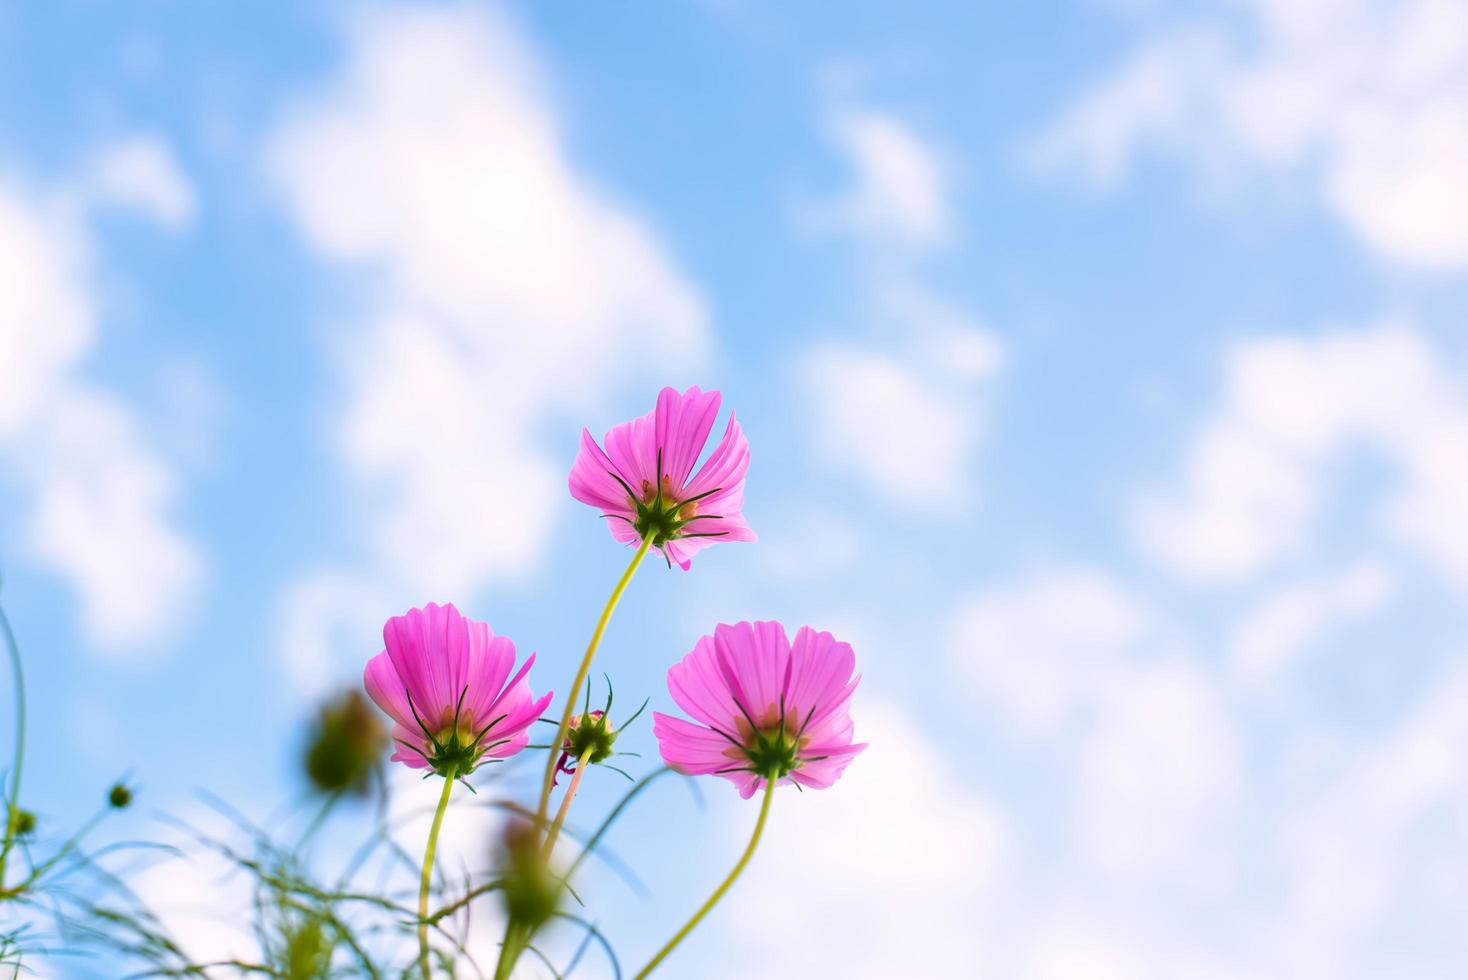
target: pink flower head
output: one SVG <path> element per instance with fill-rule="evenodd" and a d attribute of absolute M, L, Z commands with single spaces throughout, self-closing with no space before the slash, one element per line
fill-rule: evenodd
<path fill-rule="evenodd" d="M 392 735 L 399 748 L 391 758 L 418 769 L 430 768 L 443 775 L 465 776 L 486 759 L 504 759 L 522 750 L 528 742 L 528 729 L 552 699 L 550 692 L 537 701 L 530 690 L 527 674 L 536 657 L 532 654 L 511 679 L 516 657 L 513 641 L 493 634 L 488 624 L 464 618 L 452 604 L 432 605 L 389 619 L 384 628 L 385 650 L 371 659 L 364 670 L 364 684 L 371 699 L 395 721 Z"/>
<path fill-rule="evenodd" d="M 835 782 L 849 762 L 867 746 L 853 743 L 849 703 L 860 677 L 853 677 L 853 649 L 827 633 L 801 627 L 792 646 L 778 621 L 719 626 L 668 672 L 668 688 L 676 703 L 702 725 L 655 712 L 654 729 L 664 761 L 673 769 L 688 775 L 716 774 L 733 781 L 747 799 L 769 779 L 786 779 L 810 788 L 826 788 Z"/>
<path fill-rule="evenodd" d="M 696 386 L 681 394 L 671 387 L 661 390 L 654 412 L 612 428 L 605 437 L 605 452 L 584 429 L 581 448 L 568 479 L 572 497 L 601 510 L 617 540 L 636 545 L 649 533 L 668 561 L 687 570 L 692 554 L 718 541 L 756 541 L 741 512 L 749 453 L 747 441 L 732 413 L 721 441 L 695 475 L 693 469 L 706 444 L 721 405 L 720 392 L 703 392 Z"/>

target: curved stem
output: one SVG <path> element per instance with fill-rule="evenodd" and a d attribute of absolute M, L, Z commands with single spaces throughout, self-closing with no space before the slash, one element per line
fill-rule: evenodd
<path fill-rule="evenodd" d="M 553 787 L 557 760 L 568 733 L 575 705 L 604 632 L 621 597 L 652 544 L 654 533 L 650 531 L 642 540 L 626 569 L 616 584 L 599 618 L 568 693 L 555 737 L 550 741 L 543 781 L 535 816 L 536 828 L 546 826 L 550 794 Z M 521 935 L 522 930 L 513 922 L 508 921 L 495 973 L 496 980 L 508 978 L 529 937 Z M 574 783 L 561 807 L 562 812 L 553 831 L 548 832 L 547 840 L 553 844 L 570 797 L 574 792 Z"/>
<path fill-rule="evenodd" d="M 506 923 L 505 935 L 501 945 L 501 954 L 496 966 L 494 980 L 508 980 L 520 951 L 520 928 L 513 920 Z"/>
<path fill-rule="evenodd" d="M 578 790 L 585 769 L 595 746 L 588 746 L 578 759 L 576 768 L 553 823 L 548 831 L 544 847 L 545 858 L 549 860 L 554 850 L 555 845 L 571 804 Z"/>
<path fill-rule="evenodd" d="M 14 815 L 19 804 L 19 792 L 24 750 L 26 720 L 25 713 L 26 708 L 22 667 L 17 644 L 8 619 L 0 607 L 0 633 L 3 637 L 11 664 L 15 684 L 16 714 L 15 756 L 12 770 L 11 791 L 6 801 L 6 809 L 3 817 L 5 824 L 3 842 L 0 846 L 0 889 L 4 886 L 6 862 L 15 838 Z"/>
<path fill-rule="evenodd" d="M 749 863 L 761 838 L 771 805 L 776 781 L 766 779 L 766 789 L 758 818 L 751 838 L 742 856 L 725 879 L 688 921 L 635 976 L 632 980 L 643 980 L 686 938 L 707 914 L 721 899 L 743 872 Z"/>
<path fill-rule="evenodd" d="M 419 960 L 424 980 L 431 980 L 428 938 L 428 902 L 437 841 L 456 775 L 455 770 L 451 765 L 444 775 L 444 787 L 431 826 L 425 850 L 421 879 L 418 909 Z"/>
<path fill-rule="evenodd" d="M 614 588 L 600 616 L 567 697 L 556 735 L 551 741 L 541 792 L 536 813 L 536 827 L 544 826 L 547 816 L 549 799 L 553 784 L 558 754 L 568 732 L 571 717 L 582 685 L 585 681 L 595 654 L 612 614 L 635 572 L 651 546 L 654 534 L 650 531 L 642 540 L 631 561 Z"/>

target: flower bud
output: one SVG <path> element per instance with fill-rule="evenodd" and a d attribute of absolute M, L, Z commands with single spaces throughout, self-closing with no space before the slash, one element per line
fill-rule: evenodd
<path fill-rule="evenodd" d="M 329 976 L 334 947 L 325 924 L 319 915 L 311 914 L 292 924 L 286 931 L 283 955 L 284 976 L 290 980 L 315 980 Z"/>
<path fill-rule="evenodd" d="M 534 930 L 546 922 L 555 913 L 559 897 L 559 882 L 542 854 L 540 836 L 531 824 L 521 821 L 508 826 L 501 843 L 497 862 L 504 904 L 510 921 Z"/>
<path fill-rule="evenodd" d="M 14 839 L 28 837 L 34 834 L 37 824 L 37 818 L 33 812 L 17 807 L 11 807 L 9 812 L 8 835 Z"/>
<path fill-rule="evenodd" d="M 328 702 L 322 707 L 308 744 L 305 760 L 306 774 L 317 789 L 326 793 L 351 791 L 365 794 L 371 776 L 387 744 L 387 736 L 383 725 L 367 700 L 358 691 L 350 690 Z"/>
<path fill-rule="evenodd" d="M 601 763 L 612 755 L 616 732 L 603 710 L 595 710 L 572 717 L 562 748 L 566 755 L 576 760 L 589 750 L 588 762 L 594 764 Z"/>
<path fill-rule="evenodd" d="M 118 782 L 110 788 L 107 799 L 109 806 L 118 810 L 127 808 L 133 802 L 133 792 L 124 782 Z"/>

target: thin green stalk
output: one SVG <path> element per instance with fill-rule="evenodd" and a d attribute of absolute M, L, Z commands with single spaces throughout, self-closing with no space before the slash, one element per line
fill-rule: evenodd
<path fill-rule="evenodd" d="M 545 827 L 549 799 L 553 784 L 558 754 L 569 730 L 570 721 L 582 685 L 585 681 L 603 634 L 622 595 L 652 544 L 654 532 L 650 531 L 642 540 L 631 561 L 614 588 L 600 616 L 567 696 L 556 736 L 551 742 L 536 814 L 536 827 Z"/>
<path fill-rule="evenodd" d="M 706 915 L 721 899 L 743 872 L 753 856 L 763 833 L 777 781 L 768 779 L 760 811 L 751 839 L 739 860 L 726 878 L 687 922 L 632 979 L 643 980 L 686 938 Z"/>
<path fill-rule="evenodd" d="M 428 938 L 428 900 L 435 857 L 437 841 L 456 775 L 453 765 L 444 774 L 444 787 L 431 826 L 425 850 L 419 896 L 418 917 L 419 960 L 424 980 L 431 980 Z"/>
<path fill-rule="evenodd" d="M 570 727 L 570 721 L 582 686 L 585 682 L 597 648 L 614 611 L 637 569 L 651 547 L 655 532 L 650 530 L 644 537 L 624 572 L 616 584 L 601 614 L 575 676 L 572 686 L 565 699 L 565 704 L 555 737 L 551 740 L 535 820 L 536 828 L 546 827 L 549 801 L 554 781 L 557 759 Z M 506 980 L 525 945 L 529 942 L 529 935 L 521 937 L 521 930 L 514 922 L 508 922 L 495 972 L 495 980 Z"/>
<path fill-rule="evenodd" d="M 0 899 L 16 896 L 28 890 L 52 869 L 58 865 L 79 846 L 84 838 L 101 823 L 110 812 L 110 808 L 104 808 L 94 816 L 68 839 L 51 857 L 42 863 L 32 867 L 29 873 L 14 886 L 8 889 L 0 888 Z"/>
<path fill-rule="evenodd" d="M 6 862 L 15 840 L 14 815 L 19 804 L 19 792 L 24 750 L 26 719 L 26 704 L 23 673 L 17 644 L 8 619 L 0 607 L 0 628 L 12 667 L 15 687 L 16 713 L 15 757 L 12 769 L 11 790 L 4 815 L 5 827 L 3 842 L 0 846 L 0 889 L 4 888 Z"/>
<path fill-rule="evenodd" d="M 577 765 L 556 816 L 547 834 L 543 850 L 546 860 L 549 861 L 572 802 L 576 795 L 584 772 L 595 746 L 589 744 L 577 761 Z"/>
<path fill-rule="evenodd" d="M 493 980 L 508 980 L 519 955 L 521 943 L 520 934 L 522 929 L 514 921 L 507 922 L 505 934 L 501 946 L 501 954 L 497 964 Z"/>

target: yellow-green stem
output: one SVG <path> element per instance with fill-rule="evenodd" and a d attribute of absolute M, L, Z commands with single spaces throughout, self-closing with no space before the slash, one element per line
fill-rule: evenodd
<path fill-rule="evenodd" d="M 595 746 L 588 746 L 578 759 L 576 768 L 553 823 L 548 831 L 543 851 L 546 860 L 549 861 L 573 799 L 577 792 L 586 766 Z"/>
<path fill-rule="evenodd" d="M 26 722 L 26 709 L 23 672 L 18 649 L 9 620 L 0 608 L 0 639 L 4 640 L 11 663 L 15 686 L 16 710 L 16 728 L 14 761 L 11 773 L 11 791 L 5 801 L 5 811 L 0 816 L 4 821 L 5 830 L 0 848 L 0 889 L 4 888 L 6 863 L 15 839 L 15 815 L 19 802 L 20 779 L 23 760 Z"/>
<path fill-rule="evenodd" d="M 428 938 L 428 902 L 438 837 L 450 797 L 456 775 L 455 767 L 451 766 L 444 774 L 444 787 L 431 826 L 425 850 L 419 894 L 418 917 L 419 961 L 424 980 L 431 980 Z"/>
<path fill-rule="evenodd" d="M 616 584 L 599 618 L 567 696 L 557 731 L 550 744 L 535 820 L 536 828 L 546 826 L 550 794 L 553 788 L 557 759 L 567 736 L 575 705 L 604 632 L 621 597 L 652 544 L 654 533 L 650 532 L 644 536 L 626 569 Z M 495 973 L 496 980 L 506 980 L 529 937 L 521 937 L 521 930 L 512 922 L 507 924 L 506 931 Z M 574 789 L 568 788 L 567 800 L 562 804 L 561 813 L 554 830 L 548 830 L 547 841 L 552 846 Z"/>
<path fill-rule="evenodd" d="M 765 792 L 757 821 L 751 838 L 742 856 L 725 879 L 688 921 L 635 976 L 632 980 L 643 980 L 683 941 L 722 898 L 740 876 L 750 862 L 761 838 L 765 826 L 774 792 L 776 781 L 767 779 Z"/>
<path fill-rule="evenodd" d="M 652 543 L 653 533 L 649 532 L 642 540 L 631 561 L 614 588 L 600 616 L 567 697 L 556 735 L 551 742 L 536 814 L 536 827 L 543 827 L 547 816 L 549 799 L 553 784 L 558 754 L 569 730 L 569 725 L 582 685 L 586 680 L 591 664 L 604 632 L 623 593 Z"/>
<path fill-rule="evenodd" d="M 514 921 L 509 921 L 506 926 L 505 936 L 501 945 L 501 954 L 497 963 L 494 980 L 508 980 L 519 953 L 519 939 L 520 929 Z"/>

